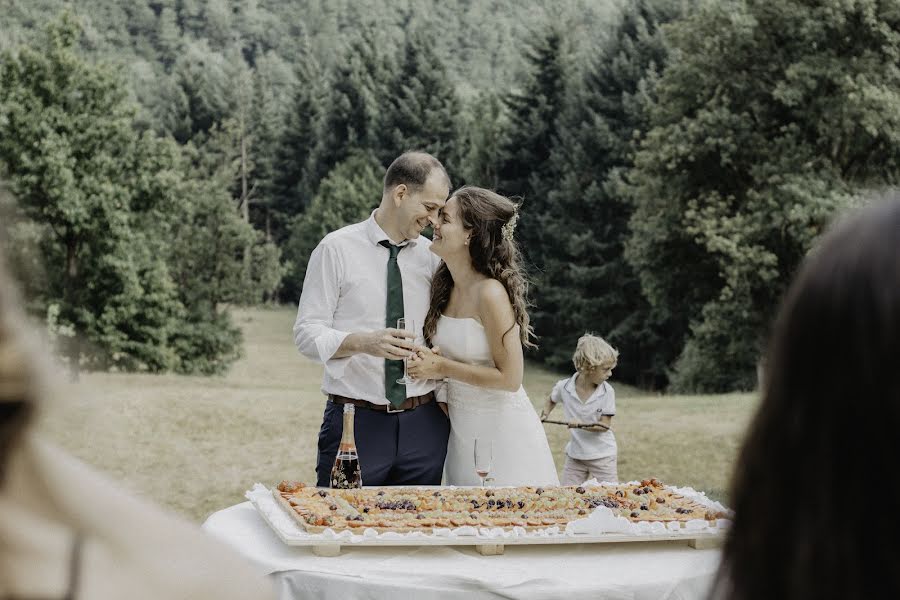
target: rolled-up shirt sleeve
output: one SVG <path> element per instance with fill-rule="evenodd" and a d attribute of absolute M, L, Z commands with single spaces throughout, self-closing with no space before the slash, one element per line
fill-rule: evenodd
<path fill-rule="evenodd" d="M 608 389 L 607 388 L 608 399 L 606 405 L 603 409 L 602 416 L 616 416 L 616 407 L 615 392 L 613 387 L 607 383 L 604 382 Z"/>
<path fill-rule="evenodd" d="M 322 241 L 311 254 L 307 268 L 295 323 L 293 328 L 294 342 L 300 353 L 311 359 L 322 362 L 333 377 L 341 377 L 350 357 L 331 359 L 349 333 L 334 328 L 334 317 L 340 293 L 342 270 L 339 256 L 335 248 Z"/>
<path fill-rule="evenodd" d="M 563 381 L 558 382 L 554 386 L 551 392 L 550 397 L 551 402 L 555 404 L 560 403 L 562 399 L 561 395 L 561 391 L 564 385 L 565 380 L 561 380 Z"/>

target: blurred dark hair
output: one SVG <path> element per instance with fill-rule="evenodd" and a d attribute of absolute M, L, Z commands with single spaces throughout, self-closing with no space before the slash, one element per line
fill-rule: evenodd
<path fill-rule="evenodd" d="M 439 160 L 430 154 L 419 151 L 409 151 L 396 158 L 387 169 L 384 179 L 384 190 L 388 190 L 398 185 L 403 184 L 413 188 L 421 188 L 435 169 L 439 170 L 447 180 L 448 186 L 450 186 L 450 178 L 445 168 Z"/>
<path fill-rule="evenodd" d="M 514 311 L 516 325 L 520 326 L 520 340 L 525 347 L 535 347 L 531 340 L 533 332 L 527 311 L 528 305 L 527 295 L 528 284 L 520 265 L 520 253 L 514 239 L 505 239 L 502 228 L 516 215 L 517 207 L 512 200 L 487 189 L 465 185 L 450 196 L 457 198 L 461 222 L 464 228 L 471 231 L 469 254 L 475 271 L 501 282 L 506 290 Z M 448 303 L 453 286 L 453 280 L 447 265 L 442 262 L 432 281 L 430 308 L 425 320 L 424 333 L 425 339 L 430 342 L 436 332 L 437 322 Z"/>
<path fill-rule="evenodd" d="M 732 481 L 731 500 L 736 515 L 725 546 L 713 598 L 751 599 L 900 598 L 900 522 L 893 510 L 900 501 L 900 343 L 900 197 L 895 196 L 839 223 L 828 232 L 805 260 L 780 309 L 771 340 L 762 400 L 739 455 Z"/>
<path fill-rule="evenodd" d="M 35 365 L 27 359 L 30 354 L 24 330 L 25 317 L 21 309 L 22 305 L 16 284 L 8 273 L 2 253 L 0 251 L 0 487 L 5 479 L 5 472 L 10 453 L 32 420 L 36 408 L 37 386 L 38 378 L 35 372 Z"/>

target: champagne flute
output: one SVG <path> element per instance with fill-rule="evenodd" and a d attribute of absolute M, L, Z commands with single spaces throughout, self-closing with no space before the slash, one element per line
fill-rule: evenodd
<path fill-rule="evenodd" d="M 485 480 L 492 468 L 492 440 L 488 438 L 475 438 L 474 443 L 474 461 L 476 473 L 481 480 L 481 486 L 485 488 Z"/>
<path fill-rule="evenodd" d="M 415 324 L 413 319 L 405 318 L 399 318 L 397 321 L 397 329 L 408 331 L 414 335 L 416 334 Z M 408 376 L 408 358 L 403 359 L 404 370 L 403 377 L 397 380 L 397 383 L 407 385 L 414 383 L 416 381 Z"/>

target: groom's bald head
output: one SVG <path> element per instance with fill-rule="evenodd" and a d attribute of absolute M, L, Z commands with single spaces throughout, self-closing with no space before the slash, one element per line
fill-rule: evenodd
<path fill-rule="evenodd" d="M 419 151 L 409 151 L 396 158 L 388 168 L 384 178 L 384 192 L 388 192 L 397 185 L 403 184 L 410 188 L 421 189 L 432 175 L 440 175 L 449 190 L 451 186 L 450 178 L 445 168 L 437 158 L 425 152 Z"/>

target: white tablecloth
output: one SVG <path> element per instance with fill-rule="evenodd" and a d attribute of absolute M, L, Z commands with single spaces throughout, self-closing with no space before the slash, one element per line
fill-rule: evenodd
<path fill-rule="evenodd" d="M 316 557 L 309 548 L 287 547 L 266 524 L 248 501 L 215 513 L 203 525 L 204 529 L 235 548 L 258 566 L 261 574 L 273 574 L 282 598 L 334 598 L 409 599 L 456 598 L 471 600 L 483 598 L 538 599 L 566 597 L 640 600 L 705 598 L 719 560 L 719 549 L 696 550 L 681 542 L 547 545 L 543 546 L 506 546 L 504 556 L 482 556 L 470 547 L 404 547 L 382 548 L 344 546 L 340 557 Z"/>

